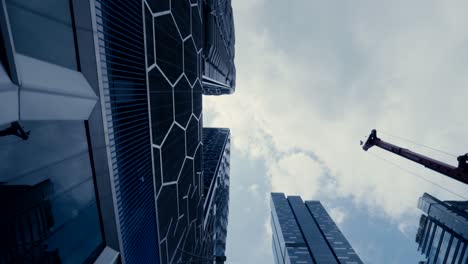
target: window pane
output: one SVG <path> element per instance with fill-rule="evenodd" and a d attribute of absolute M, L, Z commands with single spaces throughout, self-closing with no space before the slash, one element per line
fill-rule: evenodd
<path fill-rule="evenodd" d="M 459 251 L 456 258 L 454 263 L 457 264 L 462 263 L 461 260 L 463 257 L 465 253 L 466 249 L 466 247 L 467 245 L 462 242 L 460 245 L 459 250 Z"/>
<path fill-rule="evenodd" d="M 441 244 L 439 252 L 436 263 L 438 264 L 442 264 L 448 251 L 448 248 L 451 236 L 450 233 L 446 232 L 444 232 L 444 235 L 443 240 Z"/>
<path fill-rule="evenodd" d="M 72 22 L 72 18 L 69 0 L 6 0 L 7 8 L 13 37 L 16 50 L 19 53 L 76 70 L 77 66 L 76 55 Z"/>
<path fill-rule="evenodd" d="M 464 263 L 468 263 L 468 251 L 466 248 L 465 250 L 465 254 L 464 255 L 461 263 L 466 264 Z"/>
<path fill-rule="evenodd" d="M 442 228 L 438 227 L 437 226 L 435 233 L 434 238 L 432 242 L 432 245 L 430 249 L 428 263 L 435 263 L 435 255 L 437 251 L 442 234 Z"/>
<path fill-rule="evenodd" d="M 451 245 L 449 254 L 447 259 L 447 263 L 452 263 L 452 261 L 455 257 L 455 250 L 456 252 L 458 245 L 459 247 L 459 240 L 455 237 L 453 237 L 453 240 Z"/>
<path fill-rule="evenodd" d="M 0 186 L 0 210 L 2 214 L 0 232 L 8 249 L 0 252 L 0 259 L 3 261 L 5 252 L 16 257 L 11 263 L 82 263 L 89 258 L 93 260 L 95 253 L 102 248 L 103 242 L 88 148 L 85 126 L 83 121 L 30 121 L 21 123 L 24 128 L 31 131 L 31 137 L 25 142 L 14 136 L 0 137 L 0 156 L 4 162 L 0 162 L 0 182 L 6 183 Z"/>
<path fill-rule="evenodd" d="M 425 235 L 423 239 L 422 250 L 422 254 L 426 254 L 427 245 L 429 244 L 429 240 L 435 227 L 435 223 L 434 225 L 433 222 L 428 220 L 427 224 L 426 225 L 426 230 Z"/>

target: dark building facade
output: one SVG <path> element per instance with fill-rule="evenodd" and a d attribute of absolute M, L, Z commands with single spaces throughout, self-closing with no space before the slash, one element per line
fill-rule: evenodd
<path fill-rule="evenodd" d="M 416 241 L 418 245 L 418 249 L 426 259 L 420 263 L 446 263 L 463 264 L 468 263 L 468 212 L 468 202 L 450 201 L 441 201 L 426 193 L 418 200 L 418 208 L 425 213 L 421 215 L 419 227 L 416 237 Z"/>
<path fill-rule="evenodd" d="M 345 263 L 350 264 L 363 263 L 353 249 L 321 204 L 319 201 L 304 201 L 298 196 L 288 196 L 287 199 L 283 193 L 271 193 L 271 216 L 273 237 L 272 246 L 274 255 L 275 263 L 281 264 L 286 263 Z"/>
<path fill-rule="evenodd" d="M 235 44 L 234 19 L 231 4 L 231 0 L 208 0 L 204 2 L 203 18 L 204 24 L 204 51 L 202 55 L 203 88 L 204 94 L 214 95 L 229 94 L 233 93 L 235 89 L 236 70 L 234 62 L 235 50 L 234 48 Z"/>
<path fill-rule="evenodd" d="M 216 252 L 216 245 L 225 243 L 225 233 L 212 235 L 227 226 L 227 207 L 229 180 L 229 130 L 217 164 L 204 164 L 203 146 L 202 95 L 216 94 L 205 88 L 203 75 L 234 88 L 235 74 L 223 71 L 228 77 L 221 81 L 220 77 L 205 72 L 205 57 L 218 68 L 233 61 L 233 26 L 229 32 L 231 56 L 205 55 L 205 36 L 217 27 L 205 27 L 205 7 L 218 6 L 211 1 L 182 0 L 178 1 L 141 0 L 122 1 L 100 0 L 48 0 L 42 1 L 6 0 L 0 2 L 0 163 L 0 209 L 2 213 L 0 239 L 0 263 L 16 263 L 24 261 L 56 263 L 175 263 L 212 259 Z M 212 179 L 219 179 L 215 193 L 208 204 L 205 191 L 204 170 L 216 172 Z M 230 11 L 225 18 L 232 22 L 231 2 L 223 2 L 223 8 Z M 212 231 L 208 232 L 207 217 L 226 220 L 210 220 Z M 218 21 L 224 20 L 222 13 L 217 14 Z M 208 244 L 206 237 L 212 237 Z"/>
<path fill-rule="evenodd" d="M 225 254 L 228 219 L 229 207 L 228 208 L 229 198 L 230 147 L 230 130 L 223 128 L 203 128 L 203 145 L 204 161 L 203 165 L 204 171 L 204 197 L 206 197 L 204 204 L 204 229 L 206 230 L 204 240 L 208 245 L 205 249 L 204 255 L 209 255 L 224 256 Z"/>

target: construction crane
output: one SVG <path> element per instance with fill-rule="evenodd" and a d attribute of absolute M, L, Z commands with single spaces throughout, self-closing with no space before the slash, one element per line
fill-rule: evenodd
<path fill-rule="evenodd" d="M 390 143 L 384 141 L 377 137 L 377 132 L 374 128 L 370 134 L 366 142 L 361 142 L 362 147 L 366 152 L 370 147 L 376 146 L 422 165 L 430 169 L 440 173 L 458 181 L 468 184 L 468 154 L 462 155 L 457 158 L 458 162 L 458 167 L 453 166 L 445 163 L 425 156 L 414 152 L 408 149 L 403 148 Z"/>

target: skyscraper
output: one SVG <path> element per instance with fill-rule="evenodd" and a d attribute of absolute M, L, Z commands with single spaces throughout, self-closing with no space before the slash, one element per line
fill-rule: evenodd
<path fill-rule="evenodd" d="M 362 262 L 351 246 L 336 225 L 323 207 L 319 201 L 306 201 L 305 204 L 299 196 L 288 196 L 287 199 L 283 193 L 271 193 L 271 213 L 273 237 L 273 249 L 275 262 L 279 264 L 288 263 L 341 263 L 354 264 Z"/>
<path fill-rule="evenodd" d="M 468 251 L 467 247 L 468 243 L 468 204 L 466 201 L 462 202 L 454 201 L 441 201 L 426 193 L 418 200 L 418 208 L 425 212 L 421 216 L 418 231 L 416 237 L 416 241 L 418 244 L 418 249 L 425 258 L 424 263 L 446 263 L 463 264 L 468 263 Z"/>
<path fill-rule="evenodd" d="M 230 130 L 223 128 L 203 128 L 203 145 L 204 161 L 203 165 L 204 171 L 204 195 L 206 198 L 204 204 L 204 215 L 205 213 L 204 227 L 206 231 L 204 239 L 209 246 L 205 249 L 204 255 L 212 255 L 221 256 L 225 255 L 226 240 L 228 219 L 229 185 L 230 153 Z"/>
<path fill-rule="evenodd" d="M 207 57 L 216 66 L 228 64 L 233 67 L 233 41 L 228 45 L 232 50 L 229 57 L 209 56 L 204 49 L 205 38 L 217 27 L 205 27 L 205 7 L 218 7 L 213 1 L 175 0 L 113 1 L 109 0 L 49 1 L 6 0 L 0 2 L 0 165 L 0 208 L 8 217 L 1 218 L 1 236 L 0 262 L 16 262 L 24 260 L 79 263 L 95 261 L 133 263 L 171 263 L 213 258 L 217 235 L 210 245 L 201 238 L 207 237 L 206 218 L 209 211 L 224 212 L 217 200 L 209 205 L 219 207 L 214 210 L 205 204 L 204 170 L 210 167 L 203 164 L 203 133 L 202 94 L 214 94 L 203 84 L 205 75 L 224 85 L 235 83 L 232 71 L 222 80 L 206 71 L 203 62 Z M 231 2 L 222 1 L 231 26 L 228 39 L 233 39 Z M 217 12 L 217 20 L 223 21 L 223 12 Z M 225 163 L 229 156 L 218 156 Z M 6 203 L 10 198 L 16 206 Z M 24 247 L 28 242 L 35 247 Z"/>
<path fill-rule="evenodd" d="M 235 90 L 235 86 L 236 70 L 234 62 L 235 51 L 234 47 L 235 43 L 235 37 L 232 7 L 231 6 L 231 0 L 210 0 L 205 2 L 203 13 L 205 33 L 204 38 L 204 50 L 202 58 L 203 78 L 203 86 L 204 94 L 216 95 L 225 94 L 232 94 Z"/>

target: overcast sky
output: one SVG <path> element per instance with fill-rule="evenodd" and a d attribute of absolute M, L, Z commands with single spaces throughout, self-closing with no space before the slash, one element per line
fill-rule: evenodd
<path fill-rule="evenodd" d="M 205 126 L 231 127 L 232 138 L 230 214 L 227 245 L 228 263 L 272 263 L 269 192 L 276 191 L 321 201 L 365 263 L 414 263 L 421 259 L 414 240 L 420 214 L 416 207 L 418 198 L 426 191 L 441 199 L 461 199 L 443 189 L 401 169 L 405 169 L 463 196 L 468 196 L 468 188 L 429 170 L 376 148 L 364 153 L 358 143 L 374 128 L 385 133 L 381 138 L 455 165 L 455 158 L 391 136 L 398 136 L 457 155 L 468 152 L 466 105 L 468 94 L 468 22 L 466 1 L 396 1 L 233 0 L 236 34 L 237 87 L 234 95 L 204 98 Z"/>

